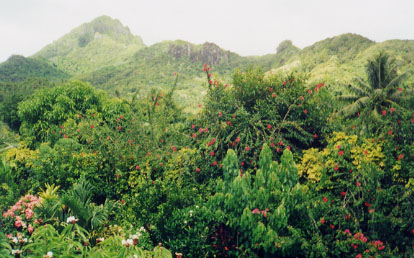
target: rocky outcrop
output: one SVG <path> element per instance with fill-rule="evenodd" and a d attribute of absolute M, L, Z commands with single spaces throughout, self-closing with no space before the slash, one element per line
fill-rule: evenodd
<path fill-rule="evenodd" d="M 229 59 L 229 52 L 225 51 L 215 44 L 207 42 L 200 46 L 196 46 L 189 43 L 185 43 L 177 44 L 173 43 L 169 45 L 168 53 L 175 58 L 178 59 L 185 57 L 189 58 L 191 61 L 196 62 L 206 63 L 210 65 L 214 65 L 222 63 L 227 63 Z"/>

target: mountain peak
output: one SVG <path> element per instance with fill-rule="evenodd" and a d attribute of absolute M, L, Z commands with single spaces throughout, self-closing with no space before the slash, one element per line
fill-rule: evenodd
<path fill-rule="evenodd" d="M 92 70 L 112 62 L 122 62 L 125 58 L 130 56 L 135 52 L 145 46 L 141 38 L 132 34 L 127 26 L 125 26 L 118 20 L 105 15 L 96 18 L 90 22 L 82 24 L 51 44 L 48 45 L 34 55 L 40 57 L 50 60 L 63 70 L 68 71 L 72 74 L 77 74 Z"/>

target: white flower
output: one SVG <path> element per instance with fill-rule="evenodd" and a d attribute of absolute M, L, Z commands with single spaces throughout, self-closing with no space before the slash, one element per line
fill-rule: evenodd
<path fill-rule="evenodd" d="M 53 253 L 54 252 L 50 251 L 48 252 L 47 252 L 46 256 L 52 258 L 53 257 Z"/>
<path fill-rule="evenodd" d="M 12 240 L 13 243 L 17 244 L 18 242 L 18 238 L 17 237 L 13 237 Z"/>
<path fill-rule="evenodd" d="M 128 239 L 126 240 L 122 240 L 122 245 L 126 246 L 127 247 L 131 246 L 132 244 L 133 246 L 133 240 L 132 239 Z"/>
<path fill-rule="evenodd" d="M 138 258 L 139 257 L 135 254 L 134 253 L 134 258 Z"/>
<path fill-rule="evenodd" d="M 25 238 L 24 237 L 23 242 L 27 242 L 28 240 L 29 239 Z"/>
<path fill-rule="evenodd" d="M 187 222 L 188 221 L 184 220 L 184 224 L 187 224 Z"/>
<path fill-rule="evenodd" d="M 139 230 L 139 231 L 144 232 L 146 232 L 145 228 L 142 226 L 141 227 Z"/>
<path fill-rule="evenodd" d="M 72 223 L 74 220 L 76 223 L 76 220 L 74 216 L 71 216 L 67 218 L 67 223 Z"/>
<path fill-rule="evenodd" d="M 104 237 L 100 237 L 102 238 L 97 238 L 96 241 L 98 243 L 103 242 L 105 240 Z"/>
<path fill-rule="evenodd" d="M 190 213 L 190 217 L 192 217 L 193 211 L 194 210 L 190 210 L 189 213 Z"/>
<path fill-rule="evenodd" d="M 195 206 L 198 210 L 199 206 L 198 205 Z"/>
<path fill-rule="evenodd" d="M 136 239 L 140 239 L 138 238 L 142 236 L 142 234 L 138 232 L 134 235 L 130 235 L 129 237 L 134 240 Z"/>
<path fill-rule="evenodd" d="M 21 251 L 19 250 L 14 250 L 13 248 L 12 253 L 13 254 L 20 254 Z"/>

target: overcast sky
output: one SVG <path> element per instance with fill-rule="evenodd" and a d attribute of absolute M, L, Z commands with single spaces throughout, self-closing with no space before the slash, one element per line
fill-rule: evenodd
<path fill-rule="evenodd" d="M 294 45 L 303 48 L 325 38 L 349 32 L 360 34 L 378 42 L 390 39 L 414 39 L 414 0 L 249 0 L 109 0 L 0 0 L 0 63 L 13 54 L 20 54 L 28 57 L 81 24 L 104 14 L 119 19 L 122 23 L 130 28 L 133 34 L 141 36 L 145 44 L 150 45 L 163 40 L 181 39 L 196 43 L 213 42 L 225 49 L 244 55 L 259 55 L 273 53 L 280 42 L 286 39 L 292 40 Z"/>

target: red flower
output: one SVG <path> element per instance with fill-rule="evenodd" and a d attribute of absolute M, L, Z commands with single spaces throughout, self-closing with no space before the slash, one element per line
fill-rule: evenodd
<path fill-rule="evenodd" d="M 339 167 L 338 168 L 338 164 L 335 164 L 334 170 L 337 171 L 338 171 Z"/>
<path fill-rule="evenodd" d="M 402 89 L 402 88 L 398 88 L 398 89 L 401 93 Z"/>
<path fill-rule="evenodd" d="M 174 76 L 178 75 L 176 74 L 178 73 L 174 72 Z"/>
<path fill-rule="evenodd" d="M 237 143 L 241 142 L 240 141 L 240 137 L 237 137 L 236 140 Z"/>
<path fill-rule="evenodd" d="M 277 152 L 280 152 L 282 150 L 278 147 L 276 148 Z"/>
<path fill-rule="evenodd" d="M 197 167 L 196 172 L 200 172 L 200 168 L 198 168 Z"/>
<path fill-rule="evenodd" d="M 304 112 L 304 114 L 307 114 L 307 109 L 305 109 Z"/>
<path fill-rule="evenodd" d="M 246 146 L 245 149 L 245 151 L 249 151 L 250 148 L 248 147 L 250 146 Z"/>
<path fill-rule="evenodd" d="M 274 91 L 273 90 L 273 88 L 270 88 L 270 92 Z"/>
<path fill-rule="evenodd" d="M 356 186 L 358 187 L 362 185 L 361 184 L 360 182 L 356 182 Z"/>
<path fill-rule="evenodd" d="M 217 115 L 222 116 L 222 112 L 218 112 L 220 113 Z"/>
<path fill-rule="evenodd" d="M 92 125 L 89 127 L 92 129 L 95 127 Z"/>
<path fill-rule="evenodd" d="M 232 117 L 233 117 L 234 120 L 236 117 L 236 115 L 234 113 Z"/>
<path fill-rule="evenodd" d="M 315 133 L 313 137 L 314 137 L 315 140 L 317 138 L 317 134 Z"/>
<path fill-rule="evenodd" d="M 118 174 L 116 174 L 116 178 L 119 179 L 120 175 Z"/>
<path fill-rule="evenodd" d="M 275 146 L 273 142 L 270 144 L 272 148 L 273 147 Z"/>
<path fill-rule="evenodd" d="M 330 225 L 331 229 L 334 229 L 335 226 L 332 224 Z"/>
<path fill-rule="evenodd" d="M 323 217 L 320 221 L 321 224 L 324 224 L 325 223 L 325 219 Z"/>
<path fill-rule="evenodd" d="M 394 112 L 394 108 L 392 107 L 391 106 L 390 112 L 393 113 Z"/>
<path fill-rule="evenodd" d="M 308 93 L 311 94 L 312 92 L 311 88 L 310 90 L 309 88 Z"/>
<path fill-rule="evenodd" d="M 345 197 L 346 193 L 347 192 L 342 191 L 341 194 L 341 196 Z"/>
<path fill-rule="evenodd" d="M 371 209 L 367 212 L 371 213 L 375 211 L 375 209 Z"/>
<path fill-rule="evenodd" d="M 119 126 L 118 129 L 119 131 L 122 130 L 122 126 Z"/>
<path fill-rule="evenodd" d="M 217 165 L 217 161 L 214 161 L 213 164 L 215 167 Z"/>
<path fill-rule="evenodd" d="M 388 131 L 388 135 L 392 135 L 392 131 Z"/>
<path fill-rule="evenodd" d="M 340 151 L 337 153 L 341 156 L 343 156 L 344 152 L 345 151 Z"/>
<path fill-rule="evenodd" d="M 356 258 L 362 258 L 362 254 L 359 254 L 354 257 Z"/>
<path fill-rule="evenodd" d="M 208 128 L 205 128 L 204 131 L 206 134 L 208 132 Z"/>
<path fill-rule="evenodd" d="M 323 199 L 324 202 L 327 202 L 328 201 L 327 197 L 324 196 Z"/>
<path fill-rule="evenodd" d="M 210 156 L 214 156 L 215 154 L 212 150 L 210 153 Z"/>
<path fill-rule="evenodd" d="M 292 148 L 288 145 L 286 148 L 290 151 L 291 149 Z"/>
<path fill-rule="evenodd" d="M 272 97 L 275 98 L 276 96 L 275 92 L 274 94 L 273 92 Z"/>
<path fill-rule="evenodd" d="M 398 161 L 400 161 L 404 156 L 404 154 L 400 154 L 398 157 Z"/>
<path fill-rule="evenodd" d="M 286 81 L 283 81 L 283 85 L 286 85 Z"/>
<path fill-rule="evenodd" d="M 191 127 L 193 130 L 195 127 L 195 125 L 193 123 Z"/>
<path fill-rule="evenodd" d="M 301 101 L 304 101 L 304 97 L 302 96 L 300 96 Z"/>
<path fill-rule="evenodd" d="M 386 114 L 386 110 L 382 110 L 382 115 L 385 116 Z"/>
<path fill-rule="evenodd" d="M 270 130 L 272 127 L 269 123 L 267 126 L 267 130 L 268 128 Z"/>
<path fill-rule="evenodd" d="M 368 153 L 368 151 L 366 150 L 364 150 L 364 154 L 367 155 Z"/>
<path fill-rule="evenodd" d="M 140 166 L 138 165 L 136 165 L 136 170 L 139 170 Z"/>
<path fill-rule="evenodd" d="M 204 132 L 203 131 L 202 127 L 201 129 L 200 127 L 198 131 L 200 132 L 198 133 L 200 133 Z"/>
<path fill-rule="evenodd" d="M 198 107 L 201 108 L 203 106 L 200 104 L 198 104 Z"/>
<path fill-rule="evenodd" d="M 339 145 L 337 145 L 337 149 L 341 149 L 341 146 Z"/>
<path fill-rule="evenodd" d="M 366 202 L 363 204 L 367 207 L 370 207 L 372 205 L 370 203 Z"/>
<path fill-rule="evenodd" d="M 126 202 L 122 199 L 121 202 L 123 204 Z"/>

